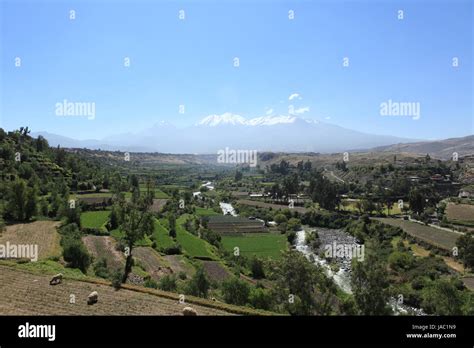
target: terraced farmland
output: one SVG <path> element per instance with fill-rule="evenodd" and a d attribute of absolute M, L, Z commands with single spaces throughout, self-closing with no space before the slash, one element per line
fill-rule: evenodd
<path fill-rule="evenodd" d="M 208 228 L 214 231 L 223 235 L 228 234 L 253 233 L 265 232 L 266 230 L 263 222 L 256 220 L 250 220 L 247 218 L 242 217 L 226 216 L 221 215 L 217 216 L 210 216 L 208 223 Z"/>
<path fill-rule="evenodd" d="M 406 233 L 412 236 L 441 249 L 451 251 L 460 235 L 456 233 L 447 231 L 405 220 L 392 218 L 374 218 L 374 219 L 390 225 L 402 228 Z"/>
<path fill-rule="evenodd" d="M 204 240 L 192 234 L 186 230 L 183 226 L 185 222 L 188 215 L 182 215 L 176 222 L 176 238 L 181 245 L 185 253 L 192 257 L 199 258 L 212 259 L 216 259 L 216 256 L 213 251 L 213 247 L 208 243 Z"/>
<path fill-rule="evenodd" d="M 281 252 L 287 248 L 287 240 L 285 235 L 269 233 L 252 233 L 250 234 L 243 234 L 239 236 L 222 236 L 222 242 L 225 249 L 233 253 L 235 247 L 239 247 L 241 255 L 249 257 L 254 256 L 274 258 L 281 258 Z"/>
<path fill-rule="evenodd" d="M 54 286 L 49 285 L 50 275 L 35 274 L 0 265 L 0 315 L 181 315 L 184 306 L 192 306 L 201 315 L 230 315 L 229 310 L 217 308 L 212 302 L 204 300 L 198 300 L 205 305 L 194 303 L 179 304 L 178 295 L 149 289 L 141 289 L 137 287 L 129 286 L 118 291 L 109 285 L 68 279 L 64 280 L 62 284 Z M 99 295 L 99 302 L 93 305 L 87 305 L 87 296 L 93 291 L 97 291 Z M 73 293 L 76 299 L 74 304 L 70 304 L 70 297 Z M 234 311 L 240 311 L 235 306 Z"/>

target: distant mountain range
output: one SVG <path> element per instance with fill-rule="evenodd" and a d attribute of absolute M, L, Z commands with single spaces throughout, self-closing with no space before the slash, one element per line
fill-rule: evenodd
<path fill-rule="evenodd" d="M 458 138 L 453 138 L 442 140 L 426 141 L 422 142 L 404 143 L 378 147 L 371 150 L 375 152 L 392 152 L 418 154 L 428 154 L 433 157 L 443 159 L 447 159 L 452 158 L 454 152 L 456 152 L 459 156 L 474 155 L 474 135 Z"/>
<path fill-rule="evenodd" d="M 281 152 L 314 152 L 327 153 L 360 150 L 400 143 L 412 142 L 416 140 L 390 136 L 369 134 L 352 130 L 328 123 L 306 119 L 295 116 L 267 116 L 249 119 L 230 113 L 219 115 L 211 115 L 204 118 L 195 125 L 184 128 L 178 128 L 166 122 L 160 122 L 149 128 L 137 133 L 127 133 L 110 136 L 100 139 L 78 140 L 46 132 L 33 133 L 33 136 L 43 135 L 53 146 L 61 145 L 61 147 L 146 152 L 211 154 L 226 148 L 238 150 L 249 150 Z"/>

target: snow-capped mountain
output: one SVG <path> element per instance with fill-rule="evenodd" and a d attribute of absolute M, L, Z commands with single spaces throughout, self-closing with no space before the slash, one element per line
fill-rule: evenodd
<path fill-rule="evenodd" d="M 200 126 L 208 126 L 213 127 L 223 125 L 238 125 L 255 126 L 283 124 L 293 123 L 299 120 L 303 120 L 295 116 L 265 116 L 249 119 L 247 119 L 239 115 L 234 114 L 230 113 L 225 113 L 221 115 L 210 115 L 204 118 L 195 125 Z M 304 120 L 305 121 L 309 123 L 313 121 Z"/>
<path fill-rule="evenodd" d="M 268 116 L 249 118 L 230 113 L 225 113 L 220 115 L 210 115 L 204 118 L 195 125 L 184 128 L 178 128 L 167 122 L 159 122 L 148 128 L 136 133 L 119 134 L 98 140 L 86 140 L 80 141 L 47 133 L 41 134 L 55 146 L 74 147 L 98 149 L 159 152 L 172 153 L 214 153 L 227 147 L 234 149 L 265 151 L 298 152 L 307 151 L 326 153 L 363 149 L 412 141 L 412 139 L 406 139 L 390 136 L 368 134 L 348 129 L 325 122 L 307 119 L 292 115 Z"/>

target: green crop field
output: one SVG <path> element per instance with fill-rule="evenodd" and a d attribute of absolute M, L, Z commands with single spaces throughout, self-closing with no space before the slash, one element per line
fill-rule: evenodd
<path fill-rule="evenodd" d="M 156 241 L 157 247 L 161 249 L 162 248 L 166 248 L 172 246 L 174 243 L 173 239 L 169 236 L 169 232 L 167 228 L 166 228 L 161 224 L 159 220 L 155 220 L 155 226 L 153 235 Z"/>
<path fill-rule="evenodd" d="M 223 215 L 216 212 L 212 209 L 210 208 L 206 208 L 196 207 L 196 215 L 201 216 L 210 216 Z"/>
<path fill-rule="evenodd" d="M 81 215 L 81 223 L 82 227 L 87 228 L 95 228 L 99 229 L 103 227 L 105 228 L 105 224 L 107 223 L 110 213 L 110 211 L 86 211 L 88 212 L 83 212 Z"/>
<path fill-rule="evenodd" d="M 213 252 L 212 247 L 210 244 L 187 231 L 183 226 L 186 220 L 189 215 L 185 214 L 178 218 L 176 222 L 176 228 L 177 240 L 181 245 L 185 253 L 192 257 L 204 257 L 208 258 L 215 259 L 216 257 Z"/>
<path fill-rule="evenodd" d="M 286 236 L 281 234 L 261 233 L 250 233 L 237 236 L 222 236 L 222 242 L 225 249 L 233 253 L 235 247 L 239 247 L 241 255 L 248 256 L 246 257 L 255 256 L 273 258 L 277 259 L 281 257 L 281 251 L 287 250 L 287 241 Z"/>

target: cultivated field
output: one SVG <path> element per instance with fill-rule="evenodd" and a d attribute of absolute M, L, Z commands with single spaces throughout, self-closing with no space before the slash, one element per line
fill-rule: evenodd
<path fill-rule="evenodd" d="M 210 280 L 220 282 L 226 280 L 230 275 L 226 268 L 223 267 L 222 264 L 216 261 L 205 261 L 202 263 L 205 271 Z"/>
<path fill-rule="evenodd" d="M 110 213 L 110 211 L 86 211 L 81 214 L 81 226 L 85 228 L 94 228 L 99 229 L 103 227 L 104 227 L 108 220 Z"/>
<path fill-rule="evenodd" d="M 37 221 L 29 223 L 18 224 L 7 226 L 6 230 L 0 233 L 0 244 L 4 245 L 8 242 L 11 244 L 19 244 L 38 245 L 38 259 L 44 259 L 50 257 L 57 257 L 61 256 L 60 237 L 59 233 L 57 231 L 57 227 L 59 226 L 59 222 L 51 221 Z"/>
<path fill-rule="evenodd" d="M 474 205 L 449 203 L 446 208 L 446 213 L 448 220 L 455 223 L 458 222 L 462 223 L 466 223 L 474 225 Z"/>
<path fill-rule="evenodd" d="M 240 254 L 249 257 L 254 256 L 274 258 L 278 258 L 281 257 L 281 252 L 287 249 L 287 240 L 285 235 L 269 233 L 255 233 L 250 234 L 245 234 L 238 236 L 222 236 L 222 243 L 225 249 L 232 253 L 234 252 L 234 248 L 237 247 L 240 249 Z"/>
<path fill-rule="evenodd" d="M 192 303 L 179 304 L 178 295 L 154 290 L 128 286 L 124 289 L 117 291 L 109 285 L 68 279 L 64 280 L 62 284 L 53 286 L 49 285 L 50 275 L 28 273 L 13 268 L 0 265 L 0 315 L 181 315 L 184 306 L 191 306 L 201 315 L 230 315 L 228 311 L 214 307 L 212 302 L 204 300 L 197 300 L 209 306 Z M 87 305 L 87 296 L 93 291 L 97 291 L 99 295 L 99 302 L 93 305 Z M 75 295 L 75 304 L 70 304 L 70 295 Z"/>
<path fill-rule="evenodd" d="M 108 268 L 112 270 L 121 269 L 125 266 L 125 258 L 124 254 L 116 249 L 116 242 L 112 237 L 108 236 L 100 236 L 88 235 L 82 238 L 82 239 L 88 250 L 91 255 L 93 256 L 95 261 L 96 261 L 102 258 L 106 259 Z"/>
<path fill-rule="evenodd" d="M 251 206 L 267 208 L 271 208 L 275 210 L 286 209 L 288 208 L 288 205 L 275 204 L 258 201 L 251 200 L 247 199 L 239 199 L 236 203 Z M 292 211 L 296 211 L 299 213 L 303 214 L 307 212 L 307 209 L 303 207 L 295 206 L 292 210 Z"/>
<path fill-rule="evenodd" d="M 162 277 L 169 274 L 173 273 L 172 269 L 170 268 L 169 263 L 166 259 L 153 249 L 149 247 L 137 247 L 133 249 L 132 254 L 133 256 L 143 268 L 153 279 L 158 280 Z"/>
<path fill-rule="evenodd" d="M 176 238 L 181 245 L 185 253 L 192 257 L 199 258 L 215 259 L 216 257 L 212 249 L 212 246 L 205 241 L 190 233 L 185 229 L 183 225 L 185 223 L 187 216 L 183 214 L 176 222 L 176 232 L 177 236 Z"/>
<path fill-rule="evenodd" d="M 374 219 L 390 225 L 402 228 L 405 232 L 412 236 L 430 244 L 441 249 L 451 251 L 460 235 L 456 233 L 450 232 L 432 227 L 409 221 L 401 219 L 389 218 L 374 218 Z"/>

